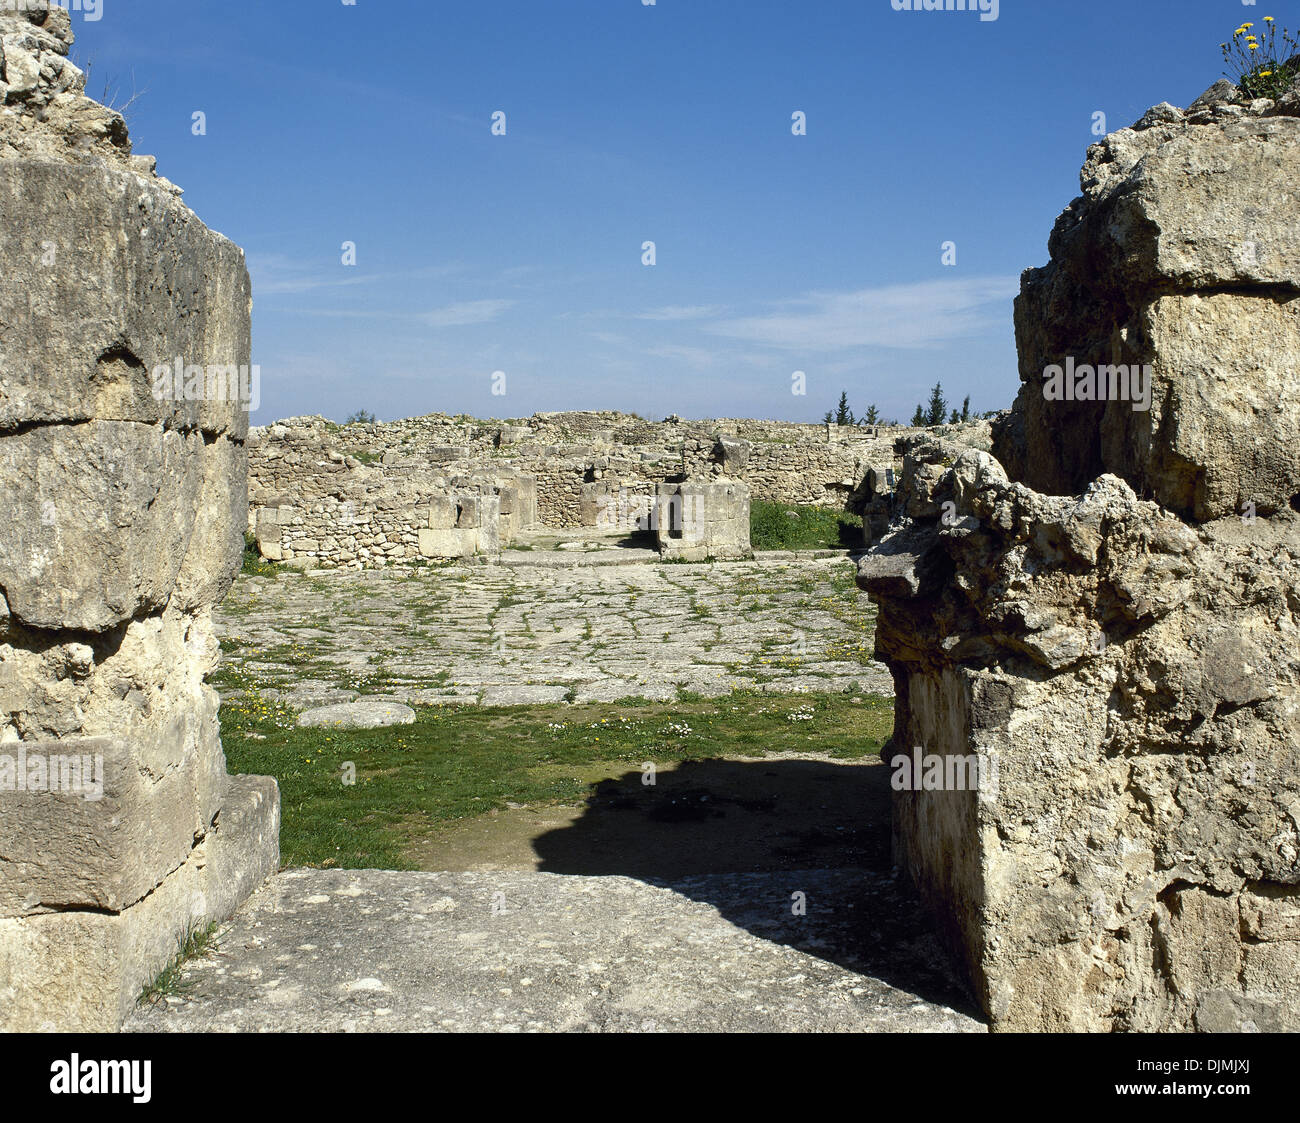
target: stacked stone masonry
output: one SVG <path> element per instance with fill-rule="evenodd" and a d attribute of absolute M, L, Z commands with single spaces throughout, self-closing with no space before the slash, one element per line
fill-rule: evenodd
<path fill-rule="evenodd" d="M 240 403 L 155 398 L 148 370 L 177 356 L 196 364 L 249 363 L 250 285 L 241 250 L 203 225 L 145 157 L 133 157 L 121 117 L 83 97 L 84 75 L 65 57 L 73 38 L 65 9 L 41 5 L 0 19 L 0 483 L 8 501 L 9 529 L 0 545 L 0 1030 L 113 1030 L 191 931 L 226 917 L 278 864 L 278 792 L 273 779 L 227 775 L 218 731 L 216 694 L 204 681 L 220 656 L 211 617 L 238 570 L 246 512 L 247 414 Z"/>

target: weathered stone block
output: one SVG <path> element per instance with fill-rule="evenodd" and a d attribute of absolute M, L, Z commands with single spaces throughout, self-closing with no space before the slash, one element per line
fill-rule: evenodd
<path fill-rule="evenodd" d="M 71 37 L 67 11 L 46 6 L 20 15 L 0 12 L 8 91 L 0 125 L 0 475 L 12 517 L 0 553 L 0 1029 L 111 1030 L 193 927 L 223 918 L 277 863 L 278 802 L 274 780 L 226 778 L 216 719 L 217 697 L 203 681 L 219 657 L 209 609 L 231 587 L 247 523 L 247 401 L 239 392 L 256 388 L 249 356 L 249 280 L 240 249 L 203 226 L 146 158 L 133 160 L 121 117 L 82 98 L 78 71 L 64 60 Z M 57 767 L 60 791 L 45 791 L 30 761 Z M 37 61 L 35 87 L 11 98 L 14 76 L 28 82 L 24 51 Z M 64 791 L 73 753 L 82 757 L 78 791 Z M 269 550 L 274 518 L 259 516 L 256 525 Z M 181 385 L 166 385 L 159 372 L 180 364 Z"/>

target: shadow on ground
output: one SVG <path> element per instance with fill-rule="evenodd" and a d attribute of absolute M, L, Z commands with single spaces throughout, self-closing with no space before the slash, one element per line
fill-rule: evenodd
<path fill-rule="evenodd" d="M 583 813 L 568 825 L 532 839 L 540 871 L 576 875 L 621 875 L 660 885 L 716 908 L 725 919 L 758 937 L 795 948 L 974 1017 L 982 1017 L 952 969 L 916 896 L 891 869 L 889 771 L 885 766 L 788 759 L 755 761 L 688 761 L 646 783 L 641 770 L 596 785 Z"/>

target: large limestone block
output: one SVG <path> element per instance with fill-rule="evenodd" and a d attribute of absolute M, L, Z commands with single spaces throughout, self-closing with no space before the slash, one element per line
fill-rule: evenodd
<path fill-rule="evenodd" d="M 655 530 L 661 554 L 689 561 L 748 557 L 752 555 L 750 540 L 750 492 L 747 484 L 728 480 L 700 481 L 688 480 L 683 482 L 657 485 L 655 501 Z"/>
<path fill-rule="evenodd" d="M 462 558 L 471 557 L 478 552 L 478 530 L 446 529 L 433 529 L 423 528 L 418 531 L 418 547 L 421 556 L 428 558 Z"/>
<path fill-rule="evenodd" d="M 1102 292 L 1142 292 L 1161 285 L 1181 289 L 1225 287 L 1279 287 L 1293 290 L 1300 281 L 1300 242 L 1296 238 L 1294 215 L 1300 211 L 1300 119 L 1294 117 L 1240 118 L 1202 124 L 1173 122 L 1148 128 L 1119 130 L 1091 148 L 1080 176 L 1084 194 L 1059 218 L 1049 243 L 1050 253 L 1080 273 L 1093 270 L 1092 284 Z"/>
<path fill-rule="evenodd" d="M 172 607 L 185 611 L 212 607 L 221 602 L 232 586 L 241 564 L 247 520 L 248 459 L 243 447 L 223 435 L 206 442 L 202 452 L 203 472 L 195 523 L 170 602 Z"/>
<path fill-rule="evenodd" d="M 1300 673 L 1297 661 L 1300 518 L 1288 509 L 1247 522 L 1232 516 L 1193 530 L 1109 475 L 1078 497 L 1047 497 L 1008 481 L 996 459 L 939 443 L 916 446 L 906 462 L 899 492 L 916 500 L 861 566 L 858 578 L 880 605 L 876 645 L 896 676 L 895 734 L 885 757 L 917 750 L 944 759 L 974 757 L 996 763 L 996 791 L 899 787 L 894 796 L 895 853 L 926 899 L 996 1029 L 1038 1031 L 1300 1029 L 1300 1001 L 1290 981 L 1300 974 Z"/>
<path fill-rule="evenodd" d="M 1266 514 L 1300 502 L 1300 413 L 1297 409 L 1297 371 L 1300 365 L 1300 246 L 1295 219 L 1300 204 L 1300 117 L 1250 117 L 1238 106 L 1220 106 L 1212 120 L 1186 121 L 1178 110 L 1147 116 L 1161 124 L 1118 132 L 1091 149 L 1081 177 L 1084 191 L 1059 218 L 1049 243 L 1051 263 L 1025 274 L 1015 316 L 1022 387 L 1013 412 L 995 427 L 994 452 L 1013 478 L 1048 494 L 1078 494 L 1104 472 L 1118 474 L 1140 492 L 1185 517 L 1203 522 L 1240 512 L 1246 502 Z M 1150 370 L 1153 392 L 1149 410 L 1134 410 L 1129 400 L 1045 400 L 1044 386 L 1049 366 L 1121 366 Z"/>
<path fill-rule="evenodd" d="M 227 918 L 237 905 L 278 869 L 280 806 L 276 782 L 263 777 L 232 777 L 222 799 L 223 812 L 215 828 L 192 851 L 187 860 L 146 897 L 125 911 L 55 911 L 19 919 L 0 919 L 0 1032 L 116 1032 L 143 989 L 174 959 L 187 935 Z"/>
<path fill-rule="evenodd" d="M 1167 507 L 1201 521 L 1250 512 L 1268 516 L 1300 501 L 1300 293 L 1289 298 L 1219 293 L 1161 297 L 1142 310 L 1140 335 L 1147 343 L 1140 358 L 1152 366 L 1156 395 L 1149 413 L 1114 406 L 1107 409 L 1101 430 L 1103 462 Z"/>
<path fill-rule="evenodd" d="M 98 738 L 0 745 L 0 790 L 6 786 L 6 775 L 17 775 L 27 791 L 0 791 L 5 810 L 0 822 L 0 854 L 6 862 L 5 878 L 0 883 L 0 916 L 24 915 L 45 906 L 121 910 L 145 896 L 188 858 L 196 838 L 205 833 L 219 808 L 218 794 L 225 784 L 224 757 L 211 722 L 182 711 L 165 728 L 151 735 L 152 745 Z M 30 789 L 45 761 L 78 757 L 96 781 L 90 793 Z"/>
<path fill-rule="evenodd" d="M 25 266 L 0 270 L 0 304 L 6 320 L 0 342 L 0 430 L 30 423 L 105 420 L 156 422 L 245 438 L 249 411 L 240 401 L 155 400 L 152 373 L 162 364 L 211 367 L 249 364 L 251 288 L 241 249 L 208 228 L 158 181 L 108 166 L 25 159 L 0 161 L 0 260 Z"/>
<path fill-rule="evenodd" d="M 1080 299 L 1072 313 L 1058 289 L 1067 282 L 1056 273 L 1044 283 L 1028 278 L 1016 309 L 1024 385 L 1016 403 L 1016 416 L 1002 426 L 998 450 L 1008 456 L 1012 476 L 1050 494 L 1079 492 L 1104 471 L 1114 473 L 1171 510 L 1200 522 L 1246 512 L 1269 515 L 1300 500 L 1300 296 L 1223 292 L 1162 295 L 1129 308 L 1111 307 L 1112 319 L 1094 317 L 1098 307 L 1081 288 L 1068 290 Z M 1072 360 L 1076 365 L 1142 367 L 1151 389 L 1148 409 L 1135 409 L 1133 401 L 1059 401 L 1046 398 L 1044 371 Z"/>
<path fill-rule="evenodd" d="M 14 618 L 31 627 L 102 632 L 144 612 L 161 609 L 167 603 L 187 555 L 204 495 L 204 442 L 201 435 L 128 422 L 91 421 L 83 424 L 43 426 L 0 437 L 0 480 L 12 504 L 9 530 L 0 540 L 0 583 Z"/>

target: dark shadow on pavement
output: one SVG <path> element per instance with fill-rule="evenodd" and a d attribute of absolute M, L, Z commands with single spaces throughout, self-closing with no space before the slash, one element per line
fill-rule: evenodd
<path fill-rule="evenodd" d="M 955 974 L 916 895 L 890 864 L 890 771 L 882 764 L 775 759 L 752 762 L 694 760 L 658 774 L 650 786 L 639 769 L 595 786 L 582 816 L 569 826 L 543 834 L 532 842 L 542 871 L 578 875 L 621 875 L 663 886 L 715 907 L 727 920 L 761 938 L 788 945 L 983 1021 L 982 1015 Z"/>

